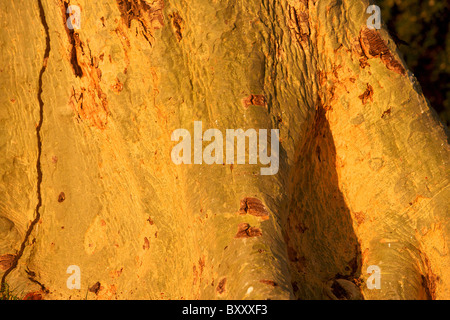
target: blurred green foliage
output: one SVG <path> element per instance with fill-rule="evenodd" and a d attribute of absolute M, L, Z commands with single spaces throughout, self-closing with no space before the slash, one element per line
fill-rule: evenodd
<path fill-rule="evenodd" d="M 381 8 L 382 19 L 386 24 L 390 33 L 397 43 L 405 61 L 420 83 L 424 94 L 439 115 L 443 123 L 450 126 L 450 67 L 449 63 L 450 51 L 450 0 L 377 0 L 376 4 Z"/>

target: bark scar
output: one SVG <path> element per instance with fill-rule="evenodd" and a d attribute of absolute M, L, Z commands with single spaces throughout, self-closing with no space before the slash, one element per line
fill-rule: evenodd
<path fill-rule="evenodd" d="M 248 214 L 253 215 L 263 220 L 265 220 L 269 219 L 269 214 L 267 210 L 264 205 L 259 199 L 250 197 L 246 197 L 240 201 L 240 205 L 239 214 L 242 215 Z"/>
<path fill-rule="evenodd" d="M 363 105 L 364 105 L 370 100 L 372 103 L 373 101 L 373 87 L 369 84 L 367 82 L 367 86 L 366 89 L 363 94 L 362 94 L 358 96 L 362 101 Z"/>
<path fill-rule="evenodd" d="M 235 238 L 246 238 L 262 236 L 262 230 L 256 227 L 251 227 L 250 224 L 246 223 L 240 223 L 238 226 L 238 231 L 236 235 L 235 234 Z"/>
<path fill-rule="evenodd" d="M 182 39 L 183 35 L 182 35 L 184 28 L 184 21 L 180 15 L 176 10 L 173 14 L 169 14 L 169 18 L 172 19 L 172 25 L 174 29 L 177 40 L 179 43 Z"/>
<path fill-rule="evenodd" d="M 116 0 L 122 19 L 127 27 L 130 28 L 132 20 L 136 20 L 142 27 L 142 34 L 149 44 L 152 46 L 151 38 L 153 38 L 153 31 L 162 28 L 164 25 L 163 9 L 165 5 L 163 0 L 148 1 L 144 0 Z"/>
<path fill-rule="evenodd" d="M 405 70 L 401 63 L 395 59 L 394 55 L 393 55 L 378 31 L 365 28 L 360 31 L 359 42 L 364 54 L 368 58 L 380 58 L 383 63 L 388 69 L 393 71 L 399 74 L 405 74 Z"/>

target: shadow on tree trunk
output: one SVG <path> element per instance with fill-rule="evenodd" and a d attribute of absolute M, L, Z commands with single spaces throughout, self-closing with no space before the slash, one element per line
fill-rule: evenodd
<path fill-rule="evenodd" d="M 361 274 L 361 253 L 360 246 L 354 231 L 350 211 L 338 186 L 338 177 L 336 169 L 336 152 L 333 139 L 328 122 L 325 116 L 326 111 L 323 106 L 319 105 L 311 122 L 304 143 L 298 150 L 291 184 L 290 201 L 285 235 L 292 278 L 292 284 L 294 293 L 298 299 L 362 299 L 359 287 L 359 278 Z M 343 288 L 339 283 L 344 283 L 350 290 Z"/>

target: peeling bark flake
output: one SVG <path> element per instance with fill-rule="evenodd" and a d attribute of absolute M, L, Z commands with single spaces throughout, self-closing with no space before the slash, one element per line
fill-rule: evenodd
<path fill-rule="evenodd" d="M 262 236 L 262 230 L 256 227 L 252 227 L 247 223 L 240 223 L 238 226 L 238 231 L 236 235 L 235 234 L 235 238 L 246 238 Z"/>
<path fill-rule="evenodd" d="M 360 31 L 360 37 L 359 41 L 364 54 L 368 58 L 380 58 L 387 68 L 399 74 L 405 74 L 405 70 L 400 62 L 395 59 L 395 58 L 377 30 L 373 30 L 365 28 Z"/>
<path fill-rule="evenodd" d="M 253 215 L 262 219 L 262 220 L 266 220 L 269 219 L 269 214 L 267 210 L 264 205 L 259 199 L 250 197 L 246 197 L 240 201 L 240 205 L 239 214 L 242 215 L 248 214 Z"/>
<path fill-rule="evenodd" d="M 244 108 L 248 108 L 250 106 L 266 106 L 266 99 L 264 95 L 256 95 L 252 94 L 247 97 L 243 98 L 242 101 Z"/>
<path fill-rule="evenodd" d="M 373 87 L 369 84 L 367 84 L 366 91 L 365 89 L 364 93 L 358 96 L 362 101 L 363 105 L 365 105 L 370 99 L 370 102 L 373 102 Z"/>

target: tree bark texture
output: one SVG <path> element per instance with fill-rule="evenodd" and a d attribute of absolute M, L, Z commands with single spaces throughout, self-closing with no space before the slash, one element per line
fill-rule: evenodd
<path fill-rule="evenodd" d="M 38 291 L 47 299 L 133 299 L 403 299 L 450 299 L 449 149 L 448 136 L 422 94 L 419 84 L 400 58 L 396 46 L 385 29 L 371 30 L 366 27 L 368 1 L 364 0 L 209 0 L 77 0 L 0 0 L 0 162 L 0 248 L 2 281 L 24 293 Z M 280 171 L 274 176 L 259 175 L 260 165 L 175 165 L 171 159 L 171 133 L 180 127 L 193 131 L 194 121 L 202 121 L 204 129 L 280 129 Z M 81 272 L 81 290 L 71 290 L 66 286 L 69 265 L 79 265 Z M 66 26 L 68 5 L 81 7 L 81 29 L 71 30 Z M 381 271 L 381 289 L 367 288 L 367 267 L 377 264 Z"/>

